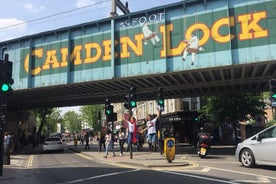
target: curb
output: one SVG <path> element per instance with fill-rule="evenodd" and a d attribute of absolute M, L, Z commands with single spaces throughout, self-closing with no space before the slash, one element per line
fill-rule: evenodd
<path fill-rule="evenodd" d="M 173 160 L 171 163 L 167 162 L 164 156 L 157 156 L 156 158 L 156 155 L 150 157 L 144 158 L 144 155 L 142 154 L 134 156 L 134 157 L 135 158 L 128 161 L 125 161 L 129 159 L 130 158 L 127 158 L 123 160 L 118 159 L 118 157 L 115 158 L 117 159 L 112 159 L 106 160 L 106 158 L 98 157 L 94 155 L 88 154 L 90 153 L 83 152 L 74 148 L 70 147 L 68 147 L 69 150 L 76 153 L 80 153 L 99 161 L 102 162 L 113 165 L 118 165 L 126 167 L 138 167 L 155 168 L 160 167 L 164 168 L 169 167 L 180 167 L 187 166 L 190 164 L 187 162 L 183 161 L 183 159 L 175 157 L 178 159 Z M 111 157 L 109 158 L 113 158 L 115 157 Z"/>

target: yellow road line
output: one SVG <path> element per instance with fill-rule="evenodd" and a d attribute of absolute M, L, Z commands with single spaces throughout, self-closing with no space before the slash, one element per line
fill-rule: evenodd
<path fill-rule="evenodd" d="M 27 167 L 32 167 L 33 161 L 33 159 L 34 155 L 30 155 L 29 159 L 28 160 Z"/>
<path fill-rule="evenodd" d="M 87 155 L 80 153 L 76 153 L 77 155 L 84 158 L 88 160 L 92 160 L 93 159 L 89 156 L 85 156 Z"/>

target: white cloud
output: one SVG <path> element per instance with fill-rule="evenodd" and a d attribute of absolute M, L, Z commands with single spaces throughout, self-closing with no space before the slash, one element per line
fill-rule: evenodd
<path fill-rule="evenodd" d="M 95 4 L 95 1 L 93 0 L 77 0 L 77 6 L 76 4 L 77 8 L 79 8 L 84 7 L 90 5 Z"/>
<path fill-rule="evenodd" d="M 21 20 L 19 20 L 15 18 L 0 18 L 0 41 L 7 40 L 21 36 L 25 34 L 27 30 L 25 22 Z"/>
<path fill-rule="evenodd" d="M 32 12 L 36 12 L 35 13 L 42 11 L 44 8 L 45 10 L 45 6 L 42 6 L 36 7 L 32 4 L 30 3 L 26 3 L 28 4 L 24 4 L 24 8 Z"/>

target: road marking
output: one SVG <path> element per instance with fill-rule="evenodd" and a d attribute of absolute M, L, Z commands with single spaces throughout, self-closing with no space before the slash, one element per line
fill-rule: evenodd
<path fill-rule="evenodd" d="M 207 166 L 203 166 L 201 167 L 206 167 L 211 169 L 223 171 L 235 173 L 247 175 L 258 177 L 263 178 L 271 179 L 276 180 L 276 177 L 267 176 L 254 174 L 250 173 L 243 172 L 239 171 L 227 170 L 228 169 L 216 168 Z"/>
<path fill-rule="evenodd" d="M 30 155 L 30 156 L 27 163 L 27 167 L 32 167 L 33 161 L 33 159 L 34 155 Z"/>
<path fill-rule="evenodd" d="M 190 172 L 200 172 L 205 173 L 210 171 L 212 169 L 208 168 L 204 168 L 200 170 L 187 170 L 185 169 L 181 171 Z"/>
<path fill-rule="evenodd" d="M 271 183 L 271 182 L 268 178 L 264 177 L 257 177 L 257 180 L 230 180 L 236 182 L 252 183 L 259 183 L 257 184 L 264 183 Z"/>
<path fill-rule="evenodd" d="M 159 171 L 165 173 L 178 175 L 183 176 L 195 178 L 200 179 L 212 181 L 221 183 L 234 184 L 240 184 L 238 183 L 233 181 L 229 181 L 217 179 L 211 178 L 200 176 L 189 174 L 175 172 L 167 171 Z"/>
<path fill-rule="evenodd" d="M 134 170 L 126 171 L 118 172 L 110 173 L 102 175 L 99 175 L 91 177 L 80 179 L 71 181 L 65 182 L 65 184 L 76 183 L 82 182 L 84 181 L 91 180 L 99 178 L 107 177 L 117 175 L 128 173 L 133 172 L 139 171 L 139 169 Z M 60 184 L 62 183 L 57 183 Z"/>
<path fill-rule="evenodd" d="M 90 156 L 86 156 L 85 154 L 80 153 L 76 153 L 77 155 L 88 160 L 93 160 Z"/>

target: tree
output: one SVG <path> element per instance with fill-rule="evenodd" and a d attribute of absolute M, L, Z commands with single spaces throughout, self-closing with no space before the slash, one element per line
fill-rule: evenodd
<path fill-rule="evenodd" d="M 91 126 L 92 126 L 95 132 L 100 131 L 101 129 L 101 122 L 99 120 L 99 112 L 102 112 L 104 108 L 104 105 L 85 105 L 87 106 L 82 106 L 80 109 L 82 116 L 82 121 L 87 123 Z"/>
<path fill-rule="evenodd" d="M 206 105 L 204 105 L 200 111 L 201 115 L 201 120 L 202 118 L 204 122 L 204 117 L 206 117 L 216 123 L 217 127 L 220 123 L 227 122 L 231 122 L 233 127 L 234 127 L 235 135 L 237 135 L 236 132 L 236 126 L 239 121 L 244 121 L 246 117 L 247 114 L 250 114 L 254 119 L 255 115 L 260 114 L 264 115 L 265 113 L 264 109 L 266 104 L 265 103 L 262 96 L 258 94 L 242 93 L 244 94 L 232 95 L 222 95 L 210 97 L 207 97 L 207 101 Z"/>
<path fill-rule="evenodd" d="M 71 132 L 69 133 L 78 133 L 80 132 L 82 127 L 81 128 L 81 123 L 79 115 L 75 112 L 73 111 L 69 111 L 65 113 L 63 118 L 64 118 L 65 127 Z"/>
<path fill-rule="evenodd" d="M 52 113 L 53 112 L 53 108 L 38 108 L 40 109 L 36 109 L 32 110 L 32 114 L 36 117 L 37 117 L 40 122 L 39 128 L 36 134 L 36 138 L 34 143 L 33 141 L 33 146 L 37 145 L 39 142 L 41 135 L 42 130 L 44 125 L 46 121 L 46 116 Z"/>
<path fill-rule="evenodd" d="M 253 117 L 255 117 L 255 115 L 260 114 L 264 115 L 265 114 L 264 109 L 266 104 L 263 100 L 262 96 L 257 94 L 243 93 L 245 94 L 233 95 L 224 95 L 209 97 L 207 99 L 207 104 L 199 111 L 203 114 L 216 122 L 223 122 L 225 118 L 225 117 L 229 117 L 231 120 L 235 122 L 244 120 L 247 114 L 249 114 Z"/>
<path fill-rule="evenodd" d="M 46 125 L 43 130 L 44 133 L 56 133 L 57 131 L 57 124 L 60 123 L 62 128 L 63 127 L 64 127 L 63 119 L 62 118 L 60 114 L 60 111 L 56 108 L 54 108 L 51 113 L 47 116 L 46 117 L 46 122 L 45 126 Z"/>

